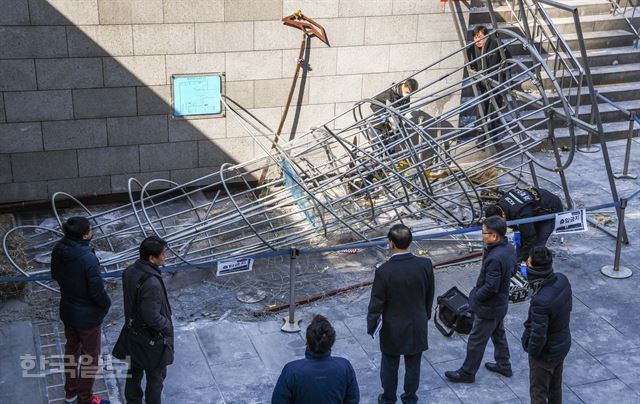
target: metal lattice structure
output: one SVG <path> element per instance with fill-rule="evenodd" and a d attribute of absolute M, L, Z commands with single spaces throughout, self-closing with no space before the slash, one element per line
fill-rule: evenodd
<path fill-rule="evenodd" d="M 518 179 L 513 173 L 526 167 L 533 171 L 534 164 L 551 171 L 561 171 L 572 162 L 575 141 L 563 160 L 556 150 L 556 165 L 536 160 L 531 151 L 548 141 L 554 142 L 553 134 L 540 136 L 549 123 L 551 109 L 563 108 L 570 114 L 563 96 L 551 102 L 545 94 L 560 89 L 555 80 L 539 81 L 536 73 L 548 69 L 540 55 L 522 38 L 512 32 L 499 30 L 503 44 L 474 60 L 467 60 L 467 51 L 474 43 L 455 51 L 412 75 L 422 84 L 410 96 L 411 102 L 402 106 L 399 101 L 388 106 L 374 98 L 362 100 L 343 113 L 288 142 L 273 143 L 274 131 L 232 100 L 224 99 L 227 110 L 262 147 L 263 155 L 239 164 L 225 164 L 217 171 L 183 184 L 157 178 L 143 184 L 134 178 L 129 179 L 129 203 L 101 212 L 93 212 L 72 196 L 60 191 L 52 196 L 53 212 L 59 227 L 19 226 L 6 233 L 2 246 L 11 258 L 12 247 L 18 240 L 25 245 L 29 264 L 21 266 L 11 259 L 18 271 L 30 276 L 47 270 L 47 255 L 60 236 L 61 223 L 70 213 L 62 213 L 58 207 L 60 198 L 72 200 L 92 222 L 94 231 L 93 242 L 105 271 L 119 271 L 137 257 L 139 243 L 145 236 L 156 235 L 165 239 L 172 254 L 167 263 L 201 264 L 223 259 L 298 246 L 318 246 L 342 240 L 365 241 L 377 236 L 392 223 L 410 219 L 419 224 L 420 231 L 451 226 L 459 227 L 477 223 L 485 193 L 495 190 L 498 181 Z M 533 62 L 527 65 L 504 57 L 499 65 L 486 67 L 486 60 L 497 51 L 503 55 L 507 44 L 527 48 Z M 460 94 L 468 88 L 483 89 L 475 98 L 463 99 Z M 472 62 L 482 67 L 471 76 L 464 73 Z M 533 125 L 524 121 L 533 114 L 543 117 Z M 257 180 L 266 167 L 268 173 L 263 184 Z M 478 116 L 476 111 L 483 108 L 488 110 Z"/>

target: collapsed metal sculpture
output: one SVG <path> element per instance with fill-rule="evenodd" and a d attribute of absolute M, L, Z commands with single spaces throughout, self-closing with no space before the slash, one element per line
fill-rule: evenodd
<path fill-rule="evenodd" d="M 533 169 L 533 162 L 545 169 L 560 172 L 570 164 L 575 147 L 573 140 L 563 162 L 555 147 L 556 165 L 536 160 L 531 151 L 554 137 L 545 129 L 552 109 L 563 109 L 570 116 L 566 99 L 561 96 L 552 101 L 546 95 L 550 92 L 563 93 L 540 56 L 524 39 L 509 31 L 498 30 L 504 43 L 492 52 L 502 52 L 508 43 L 528 50 L 531 62 L 526 64 L 514 59 L 504 59 L 499 66 L 482 69 L 472 76 L 464 77 L 465 66 L 491 56 L 489 52 L 472 61 L 461 62 L 472 43 L 431 64 L 413 75 L 422 85 L 411 94 L 411 103 L 404 109 L 397 108 L 397 104 L 385 105 L 374 98 L 363 100 L 343 113 L 288 142 L 274 142 L 272 130 L 231 99 L 224 99 L 228 111 L 262 147 L 264 155 L 240 164 L 225 164 L 216 172 L 183 184 L 157 178 L 144 184 L 132 177 L 128 185 L 130 203 L 101 212 L 93 212 L 68 193 L 58 192 L 51 198 L 56 223 L 61 226 L 63 216 L 58 207 L 59 198 L 68 198 L 84 211 L 93 224 L 95 246 L 105 271 L 121 270 L 138 255 L 138 244 L 145 236 L 156 235 L 165 239 L 172 254 L 167 263 L 203 264 L 222 259 L 297 246 L 316 246 L 341 240 L 368 240 L 379 235 L 392 222 L 412 219 L 414 231 L 454 226 L 465 226 L 477 222 L 485 193 L 496 189 L 497 183 L 507 186 L 531 179 L 523 177 L 523 170 Z M 47 255 L 61 234 L 59 227 L 19 226 L 8 232 L 3 239 L 3 247 L 15 268 L 27 276 L 47 271 Z M 474 98 L 460 98 L 463 91 L 481 83 L 487 91 Z M 476 117 L 476 107 L 489 101 L 494 111 L 483 117 Z M 19 243 L 27 258 L 20 264 L 14 254 Z M 386 136 L 373 136 L 373 128 L 390 128 Z M 444 72 L 435 78 L 432 73 L 436 66 L 455 66 L 437 71 Z M 261 185 L 258 180 L 265 166 L 269 171 Z M 542 70 L 549 78 L 543 81 L 538 78 Z M 500 74 L 507 74 L 507 80 L 497 80 Z M 492 130 L 485 129 L 490 122 L 496 122 Z M 528 84 L 530 91 L 522 91 L 523 84 Z M 372 113 L 371 104 L 381 108 Z M 167 189 L 151 194 L 158 187 Z"/>

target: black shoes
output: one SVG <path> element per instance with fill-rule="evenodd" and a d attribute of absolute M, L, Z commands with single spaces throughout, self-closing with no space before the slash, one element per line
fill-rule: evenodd
<path fill-rule="evenodd" d="M 513 374 L 511 367 L 501 367 L 496 364 L 497 363 L 490 362 L 486 362 L 485 366 L 488 370 L 493 372 L 498 373 L 506 377 L 511 377 Z"/>
<path fill-rule="evenodd" d="M 454 371 L 446 371 L 445 374 L 448 380 L 454 383 L 475 383 L 475 375 L 470 375 L 466 373 L 461 369 Z"/>

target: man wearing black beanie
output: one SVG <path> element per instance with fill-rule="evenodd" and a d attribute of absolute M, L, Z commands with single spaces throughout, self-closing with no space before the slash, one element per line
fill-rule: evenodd
<path fill-rule="evenodd" d="M 527 265 L 527 276 L 532 292 L 528 317 L 524 325 L 525 329 L 521 339 L 524 350 L 529 354 L 530 376 L 530 396 L 532 404 L 541 403 L 562 403 L 562 376 L 564 359 L 568 353 L 571 345 L 570 322 L 570 315 L 572 308 L 572 294 L 571 287 L 566 277 L 560 273 L 554 273 L 552 265 L 552 255 L 550 250 L 543 246 L 536 246 L 530 250 Z"/>

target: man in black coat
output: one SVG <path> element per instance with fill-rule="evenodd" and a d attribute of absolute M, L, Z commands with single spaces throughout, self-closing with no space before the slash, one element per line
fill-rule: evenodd
<path fill-rule="evenodd" d="M 166 241 L 153 236 L 145 239 L 140 246 L 140 258 L 123 272 L 123 291 L 125 319 L 127 325 L 133 317 L 134 322 L 139 318 L 142 322 L 141 327 L 160 334 L 164 337 L 166 348 L 158 366 L 153 369 L 144 369 L 135 363 L 134 357 L 128 371 L 125 387 L 125 398 L 128 404 L 161 404 L 161 394 L 163 387 L 163 382 L 166 377 L 166 367 L 173 362 L 173 338 L 174 334 L 171 316 L 171 309 L 166 290 L 159 267 L 164 265 L 166 252 Z M 143 395 L 141 385 L 143 371 L 146 376 L 146 388 Z"/>
<path fill-rule="evenodd" d="M 476 72 L 481 72 L 489 78 L 496 80 L 499 83 L 503 83 L 507 78 L 506 72 L 494 73 L 500 69 L 503 58 L 501 50 L 498 50 L 498 43 L 494 36 L 488 36 L 488 29 L 480 24 L 473 29 L 473 41 L 476 43 L 467 49 L 468 60 L 470 61 L 469 68 Z M 486 98 L 482 103 L 486 121 L 493 119 L 493 121 L 488 123 L 488 130 L 493 131 L 501 125 L 495 113 L 502 107 L 503 101 L 502 95 L 494 95 L 496 96 Z M 476 85 L 481 96 L 484 96 L 492 87 L 481 81 Z M 503 47 L 505 58 L 510 58 L 511 54 L 506 47 Z M 495 101 L 496 105 L 491 104 L 492 97 Z M 493 136 L 497 134 L 493 132 L 488 136 Z"/>
<path fill-rule="evenodd" d="M 387 103 L 393 108 L 401 111 L 407 108 L 410 104 L 410 94 L 418 89 L 418 84 L 417 79 L 410 78 L 388 89 L 373 97 L 378 102 L 383 105 L 387 105 Z M 375 145 L 376 149 L 381 150 L 383 146 L 393 141 L 395 132 L 387 120 L 389 116 L 381 113 L 378 117 L 378 122 L 370 128 L 371 142 Z M 372 103 L 371 108 L 374 113 L 381 112 L 384 108 L 380 105 Z"/>
<path fill-rule="evenodd" d="M 510 280 L 516 265 L 516 259 L 513 247 L 505 236 L 506 232 L 506 222 L 498 216 L 492 216 L 484 220 L 482 228 L 482 237 L 486 246 L 483 258 L 482 267 L 475 286 L 470 293 L 469 300 L 470 308 L 474 315 L 474 320 L 467 344 L 467 352 L 465 360 L 461 368 L 455 371 L 448 371 L 444 374 L 450 381 L 460 383 L 473 383 L 483 357 L 487 342 L 490 338 L 494 345 L 495 363 L 489 362 L 484 365 L 490 371 L 496 372 L 508 377 L 512 376 L 509 351 L 503 321 L 508 309 L 508 304 Z"/>
<path fill-rule="evenodd" d="M 344 358 L 331 356 L 331 349 L 335 341 L 336 336 L 334 328 L 324 316 L 316 315 L 306 329 L 306 345 L 305 358 L 289 362 L 283 369 L 272 394 L 271 404 L 359 404 L 359 390 L 355 372 L 349 361 Z"/>
<path fill-rule="evenodd" d="M 572 289 L 565 275 L 558 273 L 554 273 L 552 265 L 552 254 L 545 246 L 536 246 L 530 252 L 528 260 L 527 276 L 532 293 L 528 315 L 522 337 L 522 346 L 529 355 L 530 377 L 530 396 L 532 404 L 553 403 L 562 403 L 562 384 L 563 362 L 571 347 L 570 320 L 570 315 L 572 308 Z"/>
<path fill-rule="evenodd" d="M 563 208 L 562 202 L 559 197 L 547 190 L 531 187 L 527 189 L 515 188 L 505 193 L 495 205 L 489 205 L 485 211 L 485 217 L 497 215 L 508 221 L 521 219 L 553 213 L 562 212 Z M 535 246 L 545 246 L 548 239 L 555 229 L 555 219 L 551 219 L 532 223 L 527 223 L 514 226 L 512 229 L 520 231 L 520 244 L 516 250 L 518 262 L 526 262 L 530 250 Z"/>
<path fill-rule="evenodd" d="M 419 383 L 422 352 L 428 349 L 427 323 L 431 316 L 434 293 L 434 276 L 430 259 L 415 256 L 408 251 L 413 238 L 410 229 L 403 224 L 393 225 L 388 234 L 389 245 L 392 253 L 391 258 L 376 270 L 368 309 L 367 322 L 368 334 L 374 336 L 379 321 L 382 321 L 379 333 L 380 347 L 382 354 L 380 375 L 384 393 L 378 397 L 378 403 L 395 403 L 400 355 L 404 355 L 405 367 L 404 392 L 401 396 L 403 403 L 417 403 L 417 391 Z"/>
<path fill-rule="evenodd" d="M 100 264 L 89 244 L 92 237 L 92 230 L 89 220 L 83 217 L 70 217 L 63 226 L 65 236 L 53 247 L 51 258 L 51 276 L 59 283 L 61 298 L 59 307 L 60 317 L 64 324 L 66 341 L 65 346 L 65 400 L 72 402 L 76 397 L 79 404 L 90 403 L 92 399 L 92 392 L 95 376 L 98 371 L 98 364 L 101 348 L 101 325 L 111 305 L 111 301 L 104 288 L 103 280 L 100 275 Z M 77 368 L 80 355 L 91 358 L 90 364 L 81 359 L 82 366 Z"/>

